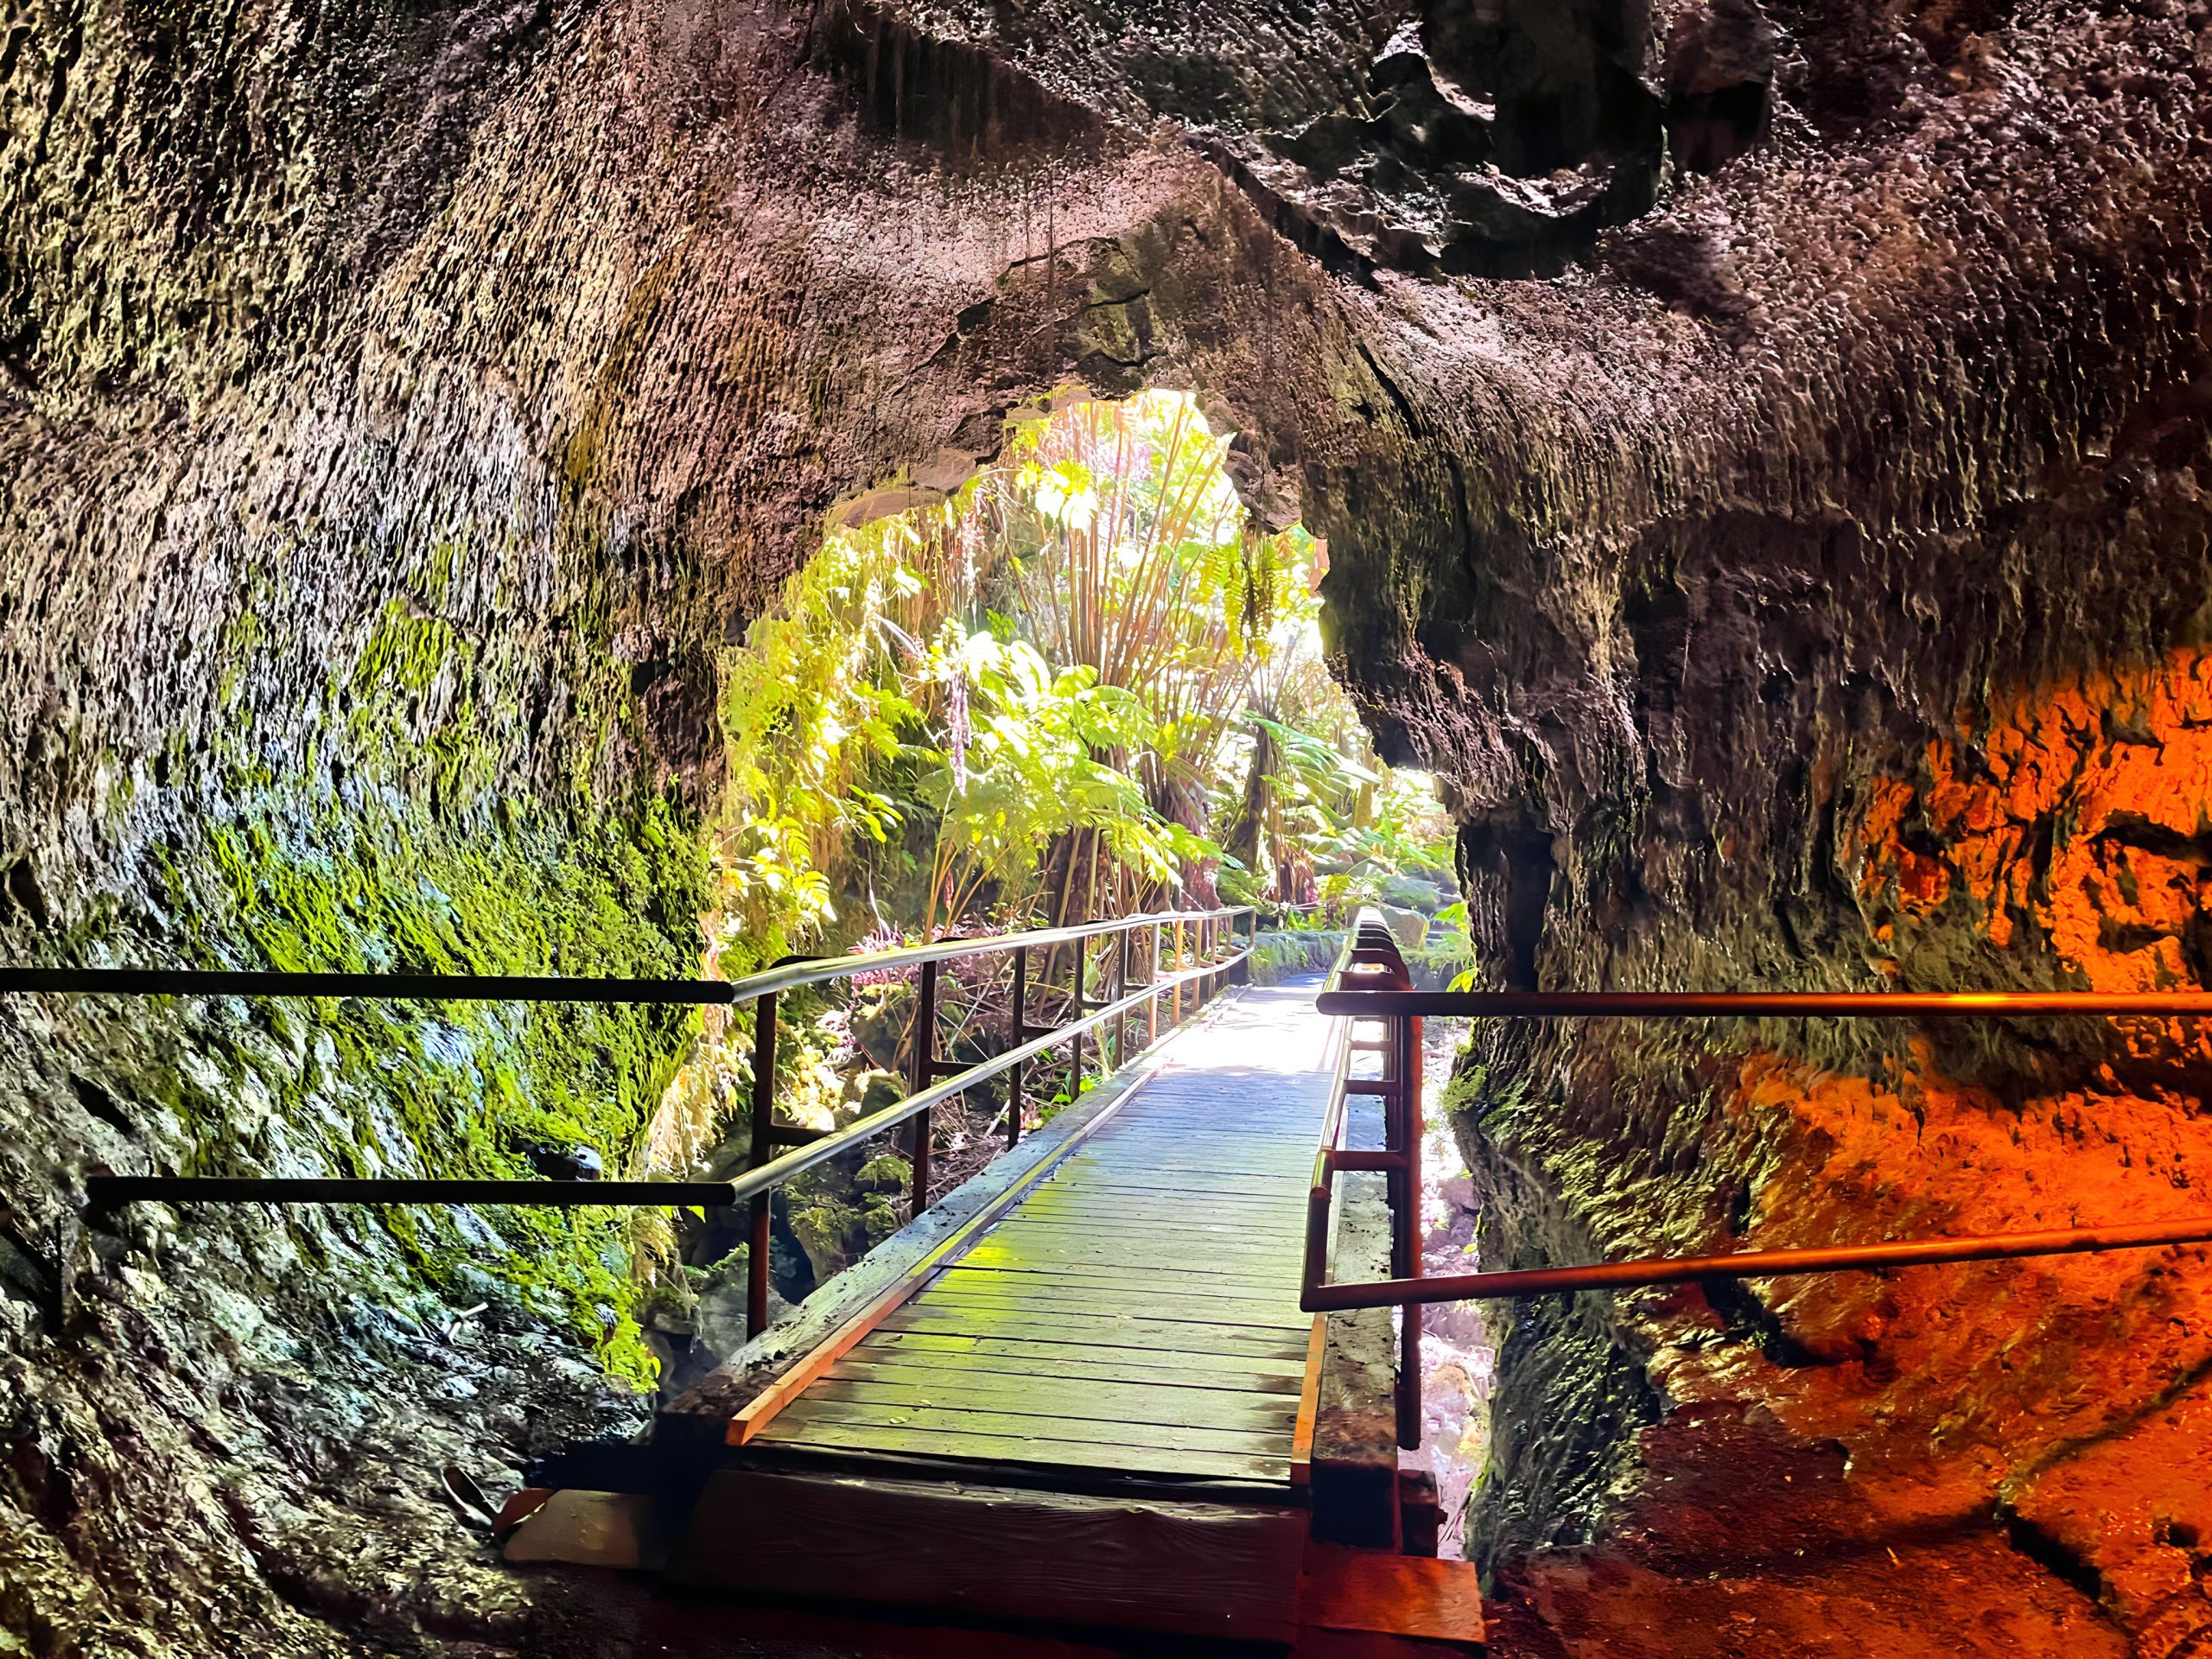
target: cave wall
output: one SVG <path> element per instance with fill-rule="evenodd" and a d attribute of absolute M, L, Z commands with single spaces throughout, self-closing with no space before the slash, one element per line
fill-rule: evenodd
<path fill-rule="evenodd" d="M 0 40 L 1 927 L 13 958 L 690 972 L 716 780 L 713 663 L 833 510 L 945 488 L 995 445 L 1004 410 L 1064 383 L 1188 385 L 1238 435 L 1231 465 L 1259 512 L 1328 537 L 1331 645 L 1389 755 L 1434 768 L 1462 824 L 1462 880 L 1501 983 L 1859 987 L 2199 982 L 2205 709 L 2204 9 L 2176 3 L 1594 0 L 1344 6 L 794 8 L 728 0 L 308 4 L 32 0 Z M 0 1623 L 54 1651 L 224 1651 L 238 1629 L 276 1652 L 527 1637 L 558 1611 L 487 1573 L 435 1494 L 441 1461 L 498 1471 L 562 1433 L 635 1414 L 601 1375 L 642 1363 L 613 1294 L 641 1240 L 494 1217 L 147 1212 L 73 1227 L 88 1170 L 515 1171 L 541 1141 L 588 1140 L 619 1166 L 689 1030 L 665 1018 L 44 1001 L 0 1010 L 0 1364 L 8 1375 Z M 2194 1252 L 1520 1309 L 1506 1343 L 1493 1467 L 1472 1529 L 1532 1651 L 1621 1652 L 1656 1622 L 1717 1654 L 1767 1618 L 1777 1652 L 1859 1649 L 2180 1653 L 2202 1618 Z M 2194 1033 L 2052 1028 L 1898 1044 L 1838 1029 L 1481 1031 L 1455 1095 L 1496 1262 L 2183 1211 L 2203 1150 Z"/>
<path fill-rule="evenodd" d="M 1423 430 L 1453 433 L 1459 524 L 1399 532 L 1389 554 L 1346 531 L 1332 582 L 1351 676 L 1459 794 L 1463 871 L 1502 983 L 1629 988 L 2186 988 L 2202 985 L 2202 782 L 2195 725 L 2205 662 L 2204 16 L 2178 8 L 2015 8 L 1961 40 L 1887 8 L 1891 60 L 1836 79 L 1866 38 L 1770 7 L 1806 53 L 1764 146 L 1603 239 L 1596 281 L 1548 289 L 1546 321 L 1587 344 L 1502 325 L 1491 421 L 1437 385 L 1430 343 L 1382 359 Z M 1573 1651 L 1611 1651 L 1659 1623 L 1717 1629 L 1656 1651 L 1719 1652 L 1757 1632 L 1777 1651 L 1822 1651 L 1838 1605 L 1875 1651 L 2182 1653 L 2206 1638 L 2196 1405 L 2206 1360 L 2199 1250 L 1628 1297 L 1608 1307 L 1516 1309 L 1501 1357 L 1495 1461 L 1470 1534 L 1506 1592 Z M 1616 1253 L 1832 1243 L 2191 1214 L 2204 1152 L 2202 1033 L 2141 1023 L 1898 1034 L 1844 1027 L 1482 1029 L 1459 1081 L 1463 1141 L 1486 1198 L 1486 1260 L 1516 1266 Z"/>
<path fill-rule="evenodd" d="M 1091 363 L 1101 382 L 1143 368 L 1124 232 L 1173 241 L 1204 170 L 1019 99 L 982 111 L 1009 156 L 962 172 L 875 110 L 853 62 L 819 60 L 810 14 L 744 5 L 251 4 L 225 10 L 120 3 L 18 8 L 0 48 L 0 440 L 1 927 L 10 960 L 692 976 L 708 899 L 701 836 L 721 785 L 715 658 L 801 556 L 835 499 L 910 474 L 948 476 L 996 443 L 1003 409 Z M 439 1468 L 457 1462 L 496 1492 L 566 1438 L 635 1427 L 651 1363 L 626 1306 L 651 1226 L 533 1213 L 137 1209 L 82 1220 L 87 1173 L 531 1173 L 532 1152 L 588 1144 L 619 1173 L 691 1036 L 690 1019 L 661 1013 L 16 999 L 0 1015 L 0 1629 L 41 1653 L 322 1651 L 526 1637 L 556 1615 L 500 1573 L 443 1498 Z"/>

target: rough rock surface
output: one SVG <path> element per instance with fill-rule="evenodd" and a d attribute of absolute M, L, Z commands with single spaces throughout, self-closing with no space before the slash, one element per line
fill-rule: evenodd
<path fill-rule="evenodd" d="M 2198 983 L 2206 973 L 2206 223 L 2212 16 L 2178 0 L 1452 0 L 1166 11 L 1095 0 L 785 10 L 768 0 L 22 1 L 0 32 L 0 927 L 10 957 L 683 972 L 696 960 L 697 820 L 715 793 L 714 661 L 836 504 L 867 513 L 954 484 L 1014 404 L 1062 385 L 1188 385 L 1231 425 L 1248 498 L 1328 537 L 1333 642 L 1386 747 L 1446 779 L 1478 925 L 1509 983 L 1839 987 Z M 0 1628 L 41 1653 L 321 1651 L 531 1640 L 530 1586 L 490 1577 L 434 1496 L 441 1461 L 494 1476 L 538 1437 L 630 1409 L 591 1379 L 642 1357 L 607 1299 L 636 1240 L 509 1217 L 142 1212 L 72 1226 L 89 1170 L 513 1170 L 548 1142 L 592 1145 L 618 1170 L 688 1032 L 659 1017 L 35 1001 L 0 1011 Z M 1502 1362 L 1496 1465 L 1474 1518 L 1520 1639 L 1538 1653 L 2186 1653 L 2205 1641 L 2199 1251 L 1520 1309 Z M 2197 1033 L 2051 1027 L 1962 1038 L 1816 1028 L 1482 1032 L 1459 1088 L 1497 1262 L 2184 1211 L 2208 1153 Z"/>

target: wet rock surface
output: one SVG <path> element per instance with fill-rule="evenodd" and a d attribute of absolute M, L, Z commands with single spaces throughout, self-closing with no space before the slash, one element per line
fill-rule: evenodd
<path fill-rule="evenodd" d="M 698 961 L 696 829 L 715 793 L 714 664 L 823 521 L 950 487 L 1014 406 L 1063 385 L 1189 385 L 1240 434 L 1231 461 L 1249 500 L 1329 540 L 1332 642 L 1388 753 L 1444 778 L 1478 933 L 1503 983 L 1865 988 L 2201 983 L 2208 369 L 2202 320 L 2212 16 L 2189 4 L 1738 0 L 1153 11 L 1081 3 L 807 11 L 722 0 L 200 8 L 34 0 L 0 35 L 0 928 L 10 959 L 686 974 Z M 690 1031 L 658 1015 L 16 1002 L 0 1011 L 0 1363 L 8 1374 L 0 1625 L 49 1653 L 541 1649 L 557 1592 L 490 1576 L 435 1493 L 442 1463 L 510 1469 L 543 1438 L 633 1421 L 644 1343 L 613 1305 L 639 1240 L 505 1216 L 152 1211 L 73 1226 L 89 1172 L 524 1173 L 528 1146 L 588 1147 L 618 1176 Z M 1953 1269 L 1503 1312 L 1493 1468 L 1469 1527 L 1531 1652 L 1675 1653 L 1869 1651 L 2186 1653 L 2212 1618 L 2189 1468 L 2205 1341 L 2198 1252 Z M 2040 1027 L 2005 1035 L 1554 1027 L 1481 1030 L 1455 1096 L 1493 1264 L 2182 1213 L 2206 1154 L 2196 1033 Z"/>

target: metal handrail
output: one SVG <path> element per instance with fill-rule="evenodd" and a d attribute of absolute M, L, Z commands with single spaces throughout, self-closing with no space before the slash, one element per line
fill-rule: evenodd
<path fill-rule="evenodd" d="M 1376 1307 L 1403 1307 L 1404 1350 L 1398 1382 L 1402 1440 L 1418 1421 L 1418 1306 L 1430 1303 L 2066 1255 L 2212 1243 L 2212 1216 L 2139 1224 L 1690 1256 L 1656 1256 L 1564 1267 L 1424 1276 L 1417 1257 L 1384 1281 L 1332 1283 L 1326 1250 L 1336 1173 L 1350 1169 L 1403 1168 L 1413 1185 L 1409 1203 L 1393 1183 L 1394 1236 L 1402 1234 L 1419 1209 L 1419 1135 L 1382 1154 L 1344 1152 L 1340 1145 L 1352 1080 L 1340 1064 L 1310 1190 L 1300 1306 L 1316 1313 Z M 1419 1020 L 1425 1015 L 1554 1018 L 1820 1017 L 1859 1019 L 2212 1016 L 2212 993 L 1602 992 L 1432 992 L 1410 989 L 1395 941 L 1377 918 L 1363 913 L 1315 1003 L 1323 1014 L 1384 1024 L 1389 1054 L 1418 1053 Z M 1409 1073 L 1397 1085 L 1400 1093 L 1418 1086 Z"/>
<path fill-rule="evenodd" d="M 409 1204 L 460 1203 L 631 1206 L 730 1206 L 754 1198 L 889 1129 L 1177 986 L 1219 975 L 1244 960 L 1249 950 L 1148 983 L 1077 1021 L 1059 1027 L 793 1149 L 733 1179 L 699 1182 L 585 1181 L 387 1178 L 89 1177 L 86 1193 L 95 1209 L 133 1201 Z"/>
<path fill-rule="evenodd" d="M 1178 986 L 1217 976 L 1245 960 L 1249 950 L 1152 982 L 1078 1020 L 1054 1028 L 1004 1052 L 971 1066 L 828 1135 L 792 1150 L 727 1184 L 731 1195 L 725 1202 L 741 1202 L 760 1194 L 877 1135 L 1111 1020 Z"/>
<path fill-rule="evenodd" d="M 1252 906 L 1139 914 L 1091 923 L 785 963 L 731 981 L 139 969 L 0 968 L 0 994 L 283 995 L 722 1006 L 755 1004 L 751 1168 L 736 1179 L 706 1182 L 583 1181 L 395 1178 L 273 1178 L 95 1175 L 86 1179 L 86 1206 L 96 1213 L 132 1202 L 413 1205 L 498 1204 L 563 1207 L 725 1207 L 749 1201 L 748 1332 L 757 1335 L 768 1320 L 769 1194 L 789 1179 L 903 1123 L 913 1122 L 911 1216 L 929 1205 L 931 1108 L 1001 1074 L 1009 1075 L 1008 1145 L 1021 1133 L 1021 1065 L 1063 1043 L 1072 1043 L 1079 1085 L 1084 1035 L 1143 1004 L 1150 1033 L 1157 1035 L 1159 998 L 1173 998 L 1172 1025 L 1182 1019 L 1184 987 L 1196 986 L 1196 1008 L 1252 949 L 1220 955 L 1221 931 L 1244 917 L 1257 930 Z M 892 1105 L 827 1135 L 789 1128 L 774 1123 L 776 999 L 793 988 L 911 966 L 921 969 L 910 1092 Z M 944 961 L 1014 953 L 1013 1046 L 987 1060 L 964 1068 L 934 1058 L 937 969 Z M 1072 1020 L 1041 1032 L 1027 1025 L 1023 1007 L 1029 950 L 1076 946 Z M 1094 1008 L 1084 997 L 1084 944 L 1096 937 L 1117 938 L 1114 1001 Z M 1134 994 L 1128 986 L 1130 936 L 1152 930 L 1147 979 Z M 1176 963 L 1185 961 L 1186 929 L 1208 960 L 1160 975 L 1161 935 L 1173 927 Z M 1116 1025 L 1116 1060 L 1126 1048 L 1126 1023 Z"/>
<path fill-rule="evenodd" d="M 1848 1018 L 2012 1018 L 2045 1016 L 2212 1015 L 2212 993 L 1980 992 L 1966 993 L 1862 992 L 1468 992 L 1362 989 L 1332 982 L 1316 1000 L 1323 1014 L 1377 1017 L 1404 1015 L 1540 1018 L 1844 1017 Z"/>
<path fill-rule="evenodd" d="M 1143 913 L 1103 921 L 836 957 L 800 959 L 728 981 L 289 970 L 0 966 L 0 995 L 242 995 L 712 1006 L 738 1006 L 766 995 L 860 974 L 1032 948 L 1045 948 L 1147 927 L 1249 914 L 1253 906 Z"/>

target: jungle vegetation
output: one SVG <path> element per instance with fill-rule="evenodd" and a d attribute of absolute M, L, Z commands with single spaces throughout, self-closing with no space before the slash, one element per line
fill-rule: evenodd
<path fill-rule="evenodd" d="M 725 664 L 723 713 L 734 776 L 717 852 L 725 963 L 877 937 L 935 937 L 954 929 L 1053 924 L 1218 902 L 1354 903 L 1390 874 L 1448 870 L 1448 832 L 1427 778 L 1382 766 L 1324 661 L 1316 591 L 1326 550 L 1298 526 L 1271 535 L 1250 523 L 1224 469 L 1229 435 L 1213 434 L 1188 395 L 1152 391 L 1122 403 L 1085 401 L 1015 428 L 1003 454 L 945 503 L 836 531 Z"/>
<path fill-rule="evenodd" d="M 1281 927 L 1323 928 L 1353 905 L 1383 897 L 1434 913 L 1451 888 L 1449 829 L 1427 778 L 1382 765 L 1325 662 L 1316 594 L 1327 550 L 1298 526 L 1272 532 L 1251 522 L 1224 468 L 1230 435 L 1212 432 L 1188 395 L 1153 391 L 1122 403 L 1077 400 L 1012 427 L 1001 454 L 949 499 L 828 531 L 822 547 L 721 664 L 730 787 L 713 840 L 709 967 L 731 977 L 794 952 L 814 955 L 1166 910 L 1253 903 L 1272 907 Z M 873 976 L 827 998 L 785 998 L 778 1083 L 781 1109 L 801 1125 L 826 1128 L 893 1099 L 912 1018 L 911 988 L 899 974 Z M 802 1176 L 779 1199 L 773 1279 L 785 1295 L 801 1296 L 904 1222 L 906 1157 L 887 1142 L 868 1157 Z M 659 1171 L 728 1175 L 745 1157 L 750 1017 L 710 1017 L 699 1055 L 677 1079 L 656 1121 L 646 1162 Z M 980 1057 L 995 1050 L 1007 1021 L 1003 957 L 951 963 L 941 983 L 939 1052 Z M 697 1302 L 733 1281 L 743 1249 L 733 1234 L 702 1219 L 677 1226 L 679 1324 L 712 1324 Z M 993 1156 L 1007 1103 L 974 1096 L 938 1119 L 938 1191 Z M 1089 1078 L 1042 1076 L 1033 1114 L 1081 1092 Z M 1082 969 L 1064 962 L 1029 1014 L 1045 1021 Z"/>

